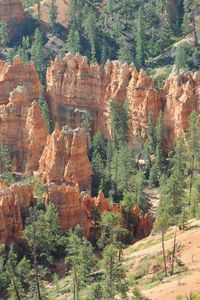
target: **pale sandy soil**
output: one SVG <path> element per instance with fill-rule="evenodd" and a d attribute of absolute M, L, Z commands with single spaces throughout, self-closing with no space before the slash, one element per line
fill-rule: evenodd
<path fill-rule="evenodd" d="M 178 231 L 177 235 L 177 239 L 181 246 L 180 258 L 187 268 L 187 270 L 179 274 L 176 274 L 163 280 L 163 282 L 160 281 L 157 285 L 151 288 L 146 287 L 142 284 L 142 293 L 147 297 L 152 300 L 175 300 L 178 295 L 183 295 L 188 296 L 192 292 L 200 292 L 200 221 L 194 220 L 188 222 L 188 230 L 184 231 Z M 148 259 L 148 257 L 154 256 L 155 257 L 161 254 L 161 247 L 160 238 L 159 234 L 154 236 L 151 236 L 143 240 L 128 248 L 124 251 L 127 267 L 129 270 L 129 275 L 134 274 L 139 266 L 141 259 Z M 167 234 L 168 239 L 166 242 L 166 249 L 172 249 L 173 242 L 173 238 L 174 227 Z"/>

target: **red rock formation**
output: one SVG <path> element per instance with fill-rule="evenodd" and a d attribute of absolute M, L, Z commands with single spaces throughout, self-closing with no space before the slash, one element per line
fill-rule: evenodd
<path fill-rule="evenodd" d="M 6 188 L 0 190 L 0 244 L 12 241 L 15 241 L 21 238 L 21 235 L 23 227 L 21 213 L 21 208 L 28 209 L 30 206 L 30 204 L 33 200 L 33 186 L 16 184 Z"/>
<path fill-rule="evenodd" d="M 88 111 L 91 113 L 93 126 L 94 131 L 99 128 L 103 129 L 104 133 L 108 136 L 110 135 L 110 116 L 109 101 L 113 98 L 116 102 L 118 107 L 122 106 L 126 99 L 128 99 L 130 112 L 132 136 L 130 138 L 130 143 L 135 147 L 139 147 L 138 143 L 140 138 L 139 132 L 144 139 L 148 122 L 148 116 L 150 111 L 154 112 L 156 120 L 161 108 L 161 98 L 154 86 L 154 81 L 148 77 L 146 73 L 142 70 L 138 73 L 134 66 L 120 63 L 119 61 L 107 61 L 102 72 L 98 64 L 93 64 L 89 65 L 86 57 L 82 57 L 78 54 L 74 56 L 68 53 L 64 58 L 58 57 L 53 61 L 47 71 L 47 93 L 54 121 L 64 125 L 66 124 L 73 128 L 81 125 L 81 120 L 83 112 Z"/>
<path fill-rule="evenodd" d="M 74 128 L 80 126 L 82 115 L 85 111 L 89 111 L 91 114 L 94 129 L 101 127 L 106 132 L 108 131 L 109 123 L 109 107 L 108 103 L 111 98 L 115 98 L 118 104 L 122 104 L 127 94 L 126 89 L 130 79 L 133 66 L 128 67 L 128 64 L 123 64 L 117 61 L 108 61 L 106 64 L 103 72 L 98 64 L 93 64 L 89 65 L 86 57 L 83 57 L 78 54 L 74 56 L 69 53 L 62 60 L 59 56 L 53 61 L 47 71 L 47 93 L 51 109 L 53 120 L 64 125 L 67 123 L 70 127 Z"/>
<path fill-rule="evenodd" d="M 166 81 L 163 91 L 164 95 L 165 102 L 164 111 L 163 115 L 164 121 L 165 134 L 168 146 L 169 147 L 173 146 L 174 137 L 183 135 L 185 131 L 188 126 L 188 118 L 190 114 L 193 110 L 199 111 L 200 89 L 200 76 L 197 72 L 193 74 L 184 72 L 183 71 L 179 74 L 174 70 Z"/>
<path fill-rule="evenodd" d="M 24 24 L 26 20 L 26 17 L 21 0 L 1 0 L 0 3 L 0 21 L 4 21 L 7 23 L 9 31 L 9 36 L 14 38 L 15 34 L 19 34 L 20 30 Z"/>
<path fill-rule="evenodd" d="M 148 236 L 151 232 L 153 227 L 153 224 L 150 216 L 147 212 L 144 217 L 141 215 L 141 211 L 140 210 L 137 206 L 133 208 L 132 211 L 136 218 L 137 223 L 136 230 L 136 237 L 137 239 L 141 239 Z"/>
<path fill-rule="evenodd" d="M 56 182 L 54 183 L 60 184 L 64 182 L 69 185 L 76 186 L 74 185 L 79 184 L 81 190 L 91 190 L 91 180 L 92 170 L 87 154 L 87 140 L 86 135 L 83 129 L 78 128 L 74 130 L 64 128 L 63 131 L 57 129 L 49 136 L 43 153 L 40 160 L 39 172 L 41 179 L 44 183 Z"/>
<path fill-rule="evenodd" d="M 23 63 L 19 56 L 16 56 L 12 64 L 13 65 L 10 65 L 3 61 L 0 61 L 0 96 L 1 94 L 0 101 L 0 105 L 3 104 L 7 104 L 9 101 L 10 93 L 19 86 L 24 86 L 28 92 L 28 95 L 31 102 L 34 100 L 39 98 L 40 86 L 40 81 L 33 62 Z"/>
<path fill-rule="evenodd" d="M 21 22 L 25 19 L 25 15 L 23 7 L 21 0 L 1 0 L 0 3 L 0 18 L 1 22 L 3 20 L 7 22 L 8 24 L 12 24 L 14 25 L 19 22 Z"/>
<path fill-rule="evenodd" d="M 12 65 L 8 65 L 0 60 L 0 137 L 0 143 L 9 147 L 13 161 L 13 171 L 24 171 L 31 174 L 33 170 L 37 170 L 39 165 L 39 160 L 46 142 L 48 131 L 46 122 L 38 104 L 32 100 L 39 98 L 40 81 L 38 75 L 32 62 L 24 64 L 19 57 L 16 57 Z M 23 87 L 18 85 L 23 84 Z"/>
<path fill-rule="evenodd" d="M 199 112 L 200 88 L 200 75 L 182 72 L 178 75 L 173 72 L 167 80 L 163 90 L 158 92 L 155 88 L 153 79 L 149 78 L 143 70 L 137 71 L 133 65 L 129 66 L 116 61 L 108 61 L 105 65 L 103 72 L 98 64 L 93 64 L 89 65 L 86 57 L 82 57 L 78 54 L 74 56 L 68 53 L 64 58 L 58 57 L 52 62 L 47 72 L 47 94 L 54 120 L 63 125 L 68 124 L 73 128 L 80 125 L 83 112 L 88 111 L 92 114 L 93 131 L 100 127 L 108 137 L 110 134 L 110 121 L 109 100 L 114 98 L 119 108 L 127 98 L 129 105 L 131 130 L 130 141 L 130 145 L 137 150 L 141 147 L 141 141 L 144 141 L 148 124 L 148 117 L 150 112 L 154 113 L 156 122 L 161 109 L 163 111 L 164 123 L 166 130 L 166 137 L 169 148 L 172 144 L 175 136 L 183 135 L 188 125 L 188 117 L 191 111 L 195 109 Z"/>
<path fill-rule="evenodd" d="M 65 232 L 71 228 L 76 227 L 78 224 L 85 229 L 85 234 L 89 237 L 90 232 L 89 228 L 90 226 L 90 222 L 86 212 L 83 208 L 81 204 L 80 195 L 80 191 L 78 185 L 74 187 L 64 185 L 57 185 L 54 183 L 50 183 L 48 186 L 48 191 L 46 197 L 46 201 L 47 205 L 50 202 L 54 204 L 57 208 L 59 216 L 60 224 L 63 231 Z"/>
<path fill-rule="evenodd" d="M 97 236 L 99 231 L 99 227 L 95 225 L 95 224 L 92 218 L 93 207 L 96 207 L 100 214 L 106 211 L 110 211 L 114 213 L 122 213 L 122 208 L 118 205 L 111 206 L 108 201 L 104 196 L 103 192 L 100 192 L 97 198 L 93 198 L 85 192 L 80 192 L 78 185 L 74 187 L 66 186 L 66 184 L 58 185 L 54 183 L 50 183 L 48 186 L 48 191 L 46 195 L 46 204 L 53 203 L 57 208 L 59 215 L 60 224 L 63 231 L 64 232 L 78 225 L 78 224 L 84 228 L 86 236 L 91 239 Z M 134 231 L 136 234 L 136 238 L 140 239 L 149 235 L 152 229 L 152 222 L 150 217 L 147 213 L 143 218 L 140 210 L 138 207 L 134 207 L 132 210 L 136 218 L 136 226 L 131 234 L 132 236 Z"/>
<path fill-rule="evenodd" d="M 145 138 L 146 134 L 146 130 L 148 126 L 148 121 L 149 113 L 152 112 L 154 113 L 155 121 L 158 117 L 159 113 L 161 109 L 161 99 L 160 95 L 156 90 L 154 85 L 154 81 L 148 77 L 145 71 L 140 70 L 139 74 L 135 69 L 132 74 L 132 77 L 129 83 L 128 88 L 127 97 L 128 97 L 131 122 L 132 140 L 130 137 L 130 142 L 134 148 L 140 148 L 140 140 Z"/>

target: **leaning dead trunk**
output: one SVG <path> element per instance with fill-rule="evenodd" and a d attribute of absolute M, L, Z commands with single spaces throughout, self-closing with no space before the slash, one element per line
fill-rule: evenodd
<path fill-rule="evenodd" d="M 167 266 L 166 259 L 165 248 L 164 235 L 164 231 L 161 232 L 162 238 L 162 250 L 163 254 L 164 268 L 165 276 L 167 277 L 168 276 L 167 271 Z"/>

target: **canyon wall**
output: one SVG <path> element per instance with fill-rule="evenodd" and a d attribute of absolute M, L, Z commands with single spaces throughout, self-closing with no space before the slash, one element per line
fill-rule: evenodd
<path fill-rule="evenodd" d="M 105 66 L 103 72 L 97 63 L 89 65 L 86 57 L 83 57 L 78 54 L 74 56 L 69 53 L 63 59 L 57 55 L 56 60 L 51 62 L 51 66 L 47 69 L 47 94 L 54 122 L 57 122 L 62 125 L 68 125 L 73 128 L 79 127 L 81 125 L 84 112 L 89 111 L 91 115 L 93 128 L 94 131 L 101 127 L 106 134 L 109 130 L 109 100 L 113 98 L 116 100 L 119 105 L 122 104 L 127 95 L 127 87 L 134 67 L 123 64 L 117 61 L 112 62 L 108 61 Z"/>
<path fill-rule="evenodd" d="M 165 101 L 164 112 L 163 111 L 164 122 L 165 136 L 167 141 L 168 147 L 172 146 L 175 137 L 184 135 L 185 132 L 188 126 L 188 118 L 193 109 L 199 113 L 200 93 L 200 74 L 181 71 L 179 75 L 174 69 L 169 77 L 166 81 L 164 86 L 163 91 Z"/>
<path fill-rule="evenodd" d="M 22 209 L 27 210 L 30 206 L 30 205 L 33 200 L 33 186 L 31 185 L 14 184 L 14 185 L 0 189 L 0 244 L 4 243 L 13 242 L 21 239 L 22 235 L 23 224 L 22 219 L 22 212 L 21 214 Z"/>
<path fill-rule="evenodd" d="M 63 130 L 56 129 L 51 135 L 49 135 L 42 155 L 40 159 L 39 166 L 39 174 L 42 181 L 46 184 L 53 182 L 59 184 L 65 183 L 72 186 L 79 185 L 81 190 L 86 190 L 91 191 L 91 184 L 92 168 L 88 158 L 87 150 L 87 136 L 82 128 L 78 128 L 73 130 L 63 126 Z"/>
<path fill-rule="evenodd" d="M 25 24 L 27 18 L 26 17 L 22 3 L 22 1 L 20 0 L 0 0 L 0 21 L 4 21 L 7 23 L 9 32 L 9 37 L 11 38 L 16 36 L 14 35 L 18 35 L 19 33 L 23 28 Z"/>
<path fill-rule="evenodd" d="M 145 139 L 149 112 L 153 112 L 156 120 L 162 109 L 167 146 L 171 147 L 176 136 L 184 135 L 187 127 L 189 114 L 195 109 L 199 113 L 200 93 L 200 75 L 187 72 L 172 72 L 161 91 L 157 91 L 153 80 L 143 70 L 137 71 L 133 65 L 123 64 L 117 61 L 107 61 L 103 71 L 97 63 L 89 65 L 86 58 L 79 55 L 67 54 L 64 58 L 58 57 L 52 62 L 47 72 L 47 96 L 54 122 L 62 129 L 56 129 L 52 134 L 48 135 L 47 125 L 37 100 L 39 98 L 40 86 L 39 77 L 32 62 L 24 64 L 17 56 L 12 65 L 0 61 L 0 143 L 7 146 L 11 151 L 13 171 L 30 174 L 37 169 L 41 181 L 47 185 L 48 189 L 46 197 L 46 203 L 53 202 L 58 209 L 61 226 L 64 232 L 79 223 L 83 226 L 88 237 L 95 236 L 95 227 L 92 217 L 93 206 L 97 208 L 100 213 L 104 211 L 122 212 L 122 208 L 118 206 L 111 206 L 101 191 L 96 199 L 90 196 L 92 171 L 87 152 L 87 136 L 81 127 L 83 114 L 88 111 L 92 115 L 93 133 L 100 127 L 106 135 L 110 137 L 110 112 L 109 103 L 110 99 L 115 99 L 118 108 L 127 100 L 129 105 L 130 129 L 130 144 L 135 149 L 139 149 L 141 141 Z M 5 240 L 5 236 L 17 237 L 20 233 L 22 226 L 20 219 L 20 205 L 13 196 L 18 195 L 19 192 L 2 185 L 0 190 L 2 226 L 0 230 L 2 234 L 1 241 Z M 132 230 L 136 237 L 140 238 L 150 233 L 151 223 L 149 215 L 142 217 L 138 208 L 134 208 L 138 226 Z M 5 234 L 6 222 L 6 216 L 12 216 L 11 221 L 12 233 Z"/>
<path fill-rule="evenodd" d="M 33 63 L 24 64 L 17 56 L 12 65 L 0 62 L 0 144 L 7 146 L 10 151 L 12 160 L 12 171 L 25 172 L 29 174 L 38 169 L 39 164 L 39 160 L 45 145 L 48 132 L 47 125 L 38 103 L 33 100 L 40 98 L 39 97 L 40 81 Z"/>
<path fill-rule="evenodd" d="M 98 224 L 96 224 L 93 218 L 94 206 L 99 213 L 99 215 L 106 211 L 122 213 L 122 209 L 119 205 L 115 206 L 110 205 L 104 194 L 100 191 L 98 196 L 93 198 L 87 192 L 81 192 L 78 185 L 74 187 L 65 184 L 59 185 L 52 182 L 47 185 L 47 192 L 45 198 L 45 204 L 53 203 L 57 208 L 61 229 L 65 234 L 69 229 L 79 225 L 83 228 L 86 236 L 92 240 L 99 237 L 100 230 Z M 35 200 L 33 194 L 34 189 L 33 185 L 17 183 L 10 186 L 10 187 L 2 185 L 0 189 L 0 244 L 12 242 L 17 242 L 22 240 L 23 220 L 24 211 L 28 215 L 28 209 Z M 135 215 L 136 219 L 136 223 L 130 231 L 131 236 L 140 239 L 149 235 L 152 229 L 152 224 L 150 216 L 147 214 L 143 217 L 138 207 L 134 207 L 132 211 Z M 123 216 L 122 218 L 122 224 L 124 223 Z"/>
<path fill-rule="evenodd" d="M 1 22 L 3 20 L 7 22 L 9 24 L 15 24 L 15 22 L 21 22 L 25 19 L 25 15 L 23 7 L 21 0 L 0 0 L 0 18 Z"/>
<path fill-rule="evenodd" d="M 93 131 L 94 133 L 98 128 L 102 129 L 105 135 L 110 136 L 110 115 L 109 100 L 114 99 L 120 108 L 127 99 L 129 106 L 129 113 L 131 129 L 130 140 L 130 144 L 136 151 L 140 149 L 142 142 L 145 139 L 149 113 L 153 112 L 156 121 L 161 110 L 163 113 L 166 138 L 168 148 L 172 146 L 175 137 L 184 134 L 188 124 L 188 118 L 193 109 L 199 111 L 199 105 L 200 97 L 199 93 L 200 81 L 198 73 L 193 74 L 181 71 L 178 75 L 174 70 L 166 81 L 164 88 L 160 91 L 156 90 L 154 80 L 147 75 L 145 71 L 141 70 L 138 72 L 133 65 L 129 66 L 118 61 L 107 61 L 103 71 L 98 64 L 89 64 L 86 57 L 83 57 L 78 54 L 74 56 L 69 53 L 63 58 L 58 57 L 53 61 L 47 71 L 47 95 L 51 110 L 54 122 L 58 122 L 61 125 L 68 125 L 74 128 L 81 125 L 82 116 L 84 112 L 89 111 L 92 117 Z"/>
<path fill-rule="evenodd" d="M 129 102 L 131 130 L 132 134 L 129 142 L 136 147 L 139 139 L 138 134 L 139 130 L 144 136 L 148 123 L 148 117 L 149 111 L 153 110 L 156 118 L 161 108 L 161 99 L 159 94 L 155 89 L 153 80 L 148 77 L 146 73 L 142 70 L 138 73 L 133 65 L 129 66 L 118 61 L 107 61 L 103 71 L 97 63 L 89 65 L 86 57 L 83 57 L 78 54 L 74 56 L 68 53 L 63 59 L 59 56 L 53 61 L 47 71 L 47 95 L 51 110 L 54 122 L 58 122 L 61 125 L 68 125 L 73 128 L 81 125 L 84 112 L 88 111 L 91 116 L 93 133 L 100 127 L 106 136 L 110 136 L 110 108 L 109 103 L 112 98 L 116 101 L 117 107 L 121 107 L 125 101 Z"/>

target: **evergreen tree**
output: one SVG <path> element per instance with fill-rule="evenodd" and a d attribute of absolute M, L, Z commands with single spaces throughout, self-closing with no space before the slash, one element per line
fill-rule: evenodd
<path fill-rule="evenodd" d="M 150 158 L 149 156 L 156 153 L 157 138 L 156 133 L 156 127 L 154 121 L 154 115 L 151 111 L 149 114 L 149 119 L 147 131 L 147 139 L 145 143 L 145 145 L 146 155 L 148 156 L 147 159 L 150 160 Z M 151 162 L 150 163 L 151 165 Z"/>
<path fill-rule="evenodd" d="M 140 69 L 144 64 L 144 42 L 143 21 L 142 11 L 140 7 L 138 14 L 137 25 L 136 43 L 136 55 L 135 62 L 138 69 Z"/>
<path fill-rule="evenodd" d="M 50 23 L 51 24 L 52 34 L 56 33 L 55 32 L 55 27 L 57 19 L 58 13 L 58 11 L 57 6 L 54 0 L 51 0 L 51 1 L 48 8 L 48 12 Z"/>
<path fill-rule="evenodd" d="M 102 283 L 103 291 L 103 299 L 105 299 L 114 300 L 116 295 L 122 294 L 120 295 L 124 298 L 125 297 L 128 290 L 128 284 L 126 278 L 126 274 L 121 261 L 118 260 L 118 251 L 116 247 L 112 244 L 111 244 L 107 246 L 106 247 L 103 252 L 103 257 L 101 261 L 100 260 L 100 265 L 104 270 L 104 274 Z"/>
<path fill-rule="evenodd" d="M 38 101 L 40 106 L 40 108 L 42 112 L 47 123 L 49 133 L 53 132 L 52 131 L 52 122 L 50 114 L 50 111 L 47 103 L 44 97 L 43 96 L 43 92 L 41 92 L 40 95 L 40 97 Z"/>
<path fill-rule="evenodd" d="M 7 54 L 6 61 L 10 64 L 12 63 L 14 56 L 15 58 L 16 53 L 16 49 L 14 48 L 9 48 Z"/>
<path fill-rule="evenodd" d="M 34 40 L 32 44 L 31 51 L 31 60 L 33 60 L 35 64 L 36 68 L 40 75 L 41 76 L 43 76 L 44 69 L 45 55 L 43 49 L 43 42 L 42 35 L 38 28 L 37 28 L 34 35 Z"/>
<path fill-rule="evenodd" d="M 113 98 L 109 103 L 110 115 L 111 131 L 111 136 L 114 146 L 115 150 L 117 148 L 118 138 L 118 131 L 119 118 L 117 110 L 116 102 Z"/>
<path fill-rule="evenodd" d="M 80 36 L 78 31 L 73 28 L 71 28 L 71 30 L 69 32 L 67 40 L 67 51 L 71 52 L 73 54 L 80 53 Z"/>
<path fill-rule="evenodd" d="M 78 232 L 80 231 L 76 229 L 74 231 L 70 230 L 68 239 L 66 240 L 68 241 L 67 246 L 67 250 L 68 254 L 67 261 L 70 264 L 71 268 L 72 287 L 73 299 L 78 300 L 80 299 L 80 292 L 81 288 L 85 287 L 88 281 L 88 275 L 90 274 L 91 270 L 94 260 L 93 250 L 91 245 L 87 240 L 85 237 L 80 237 Z"/>
<path fill-rule="evenodd" d="M 20 300 L 25 299 L 25 288 L 29 283 L 30 278 L 31 274 L 31 270 L 29 261 L 24 257 L 20 262 L 18 262 L 17 257 L 17 256 L 14 251 L 12 245 L 11 247 L 8 256 L 6 264 L 6 273 L 8 274 L 9 282 L 8 292 L 10 297 L 14 299 Z"/>
<path fill-rule="evenodd" d="M 52 263 L 53 259 L 58 253 L 59 249 L 63 246 L 64 248 L 65 241 L 61 234 L 61 230 L 59 225 L 58 214 L 56 209 L 53 204 L 49 204 L 45 212 L 37 210 L 31 210 L 32 215 L 30 218 L 30 225 L 26 226 L 24 230 L 24 237 L 28 242 L 31 248 L 35 248 L 36 253 L 38 258 L 43 259 L 43 263 L 50 264 Z"/>
<path fill-rule="evenodd" d="M 175 56 L 175 65 L 178 71 L 180 71 L 182 69 L 188 69 L 187 58 L 187 45 L 186 47 L 183 43 L 183 45 L 181 45 L 177 48 Z"/>
<path fill-rule="evenodd" d="M 97 19 L 96 21 L 96 16 L 93 10 L 91 8 L 88 12 L 87 17 L 86 16 L 84 27 L 85 27 L 85 31 L 88 37 L 91 49 L 91 61 L 94 62 L 96 61 L 96 31 L 97 31 L 96 27 Z"/>
<path fill-rule="evenodd" d="M 119 38 L 119 49 L 117 53 L 117 56 L 118 60 L 122 61 L 123 62 L 127 62 L 125 63 L 131 64 L 133 61 L 132 47 L 131 46 L 125 39 L 123 36 L 120 40 Z"/>
<path fill-rule="evenodd" d="M 127 230 L 122 227 L 121 221 L 121 217 L 119 213 L 104 212 L 101 216 L 100 226 L 101 230 L 101 235 L 99 240 L 98 241 L 98 245 L 100 248 L 104 248 L 109 245 L 111 244 L 115 246 L 118 249 L 119 259 L 120 260 L 123 247 L 123 239 L 127 233 Z"/>
<path fill-rule="evenodd" d="M 193 184 L 194 174 L 195 169 L 199 169 L 200 153 L 200 121 L 197 112 L 193 111 L 190 115 L 189 120 L 189 126 L 186 135 L 188 149 L 187 154 L 187 166 L 189 177 L 189 195 L 191 195 L 192 188 Z"/>
<path fill-rule="evenodd" d="M 115 151 L 111 164 L 111 177 L 113 181 L 116 186 L 116 191 L 119 195 L 123 193 L 124 191 L 128 191 L 129 187 L 129 183 L 128 182 L 130 177 L 133 173 L 133 158 L 131 153 L 127 146 L 121 146 L 121 148 L 117 151 Z"/>
<path fill-rule="evenodd" d="M 0 21 L 0 46 L 1 48 L 5 48 L 7 45 L 9 40 L 8 39 L 8 27 L 6 22 L 4 21 Z"/>
<path fill-rule="evenodd" d="M 159 208 L 157 219 L 155 225 L 156 230 L 161 233 L 162 243 L 162 251 L 164 266 L 164 272 L 166 277 L 168 276 L 167 265 L 166 257 L 165 240 L 165 234 L 170 224 L 170 215 L 166 209 L 165 208 L 165 201 L 162 197 L 161 202 Z"/>

